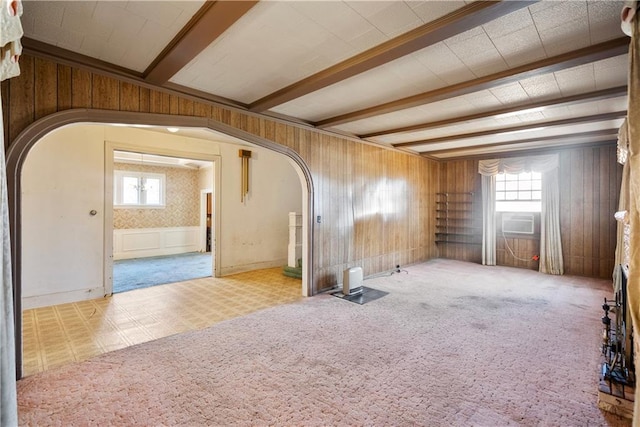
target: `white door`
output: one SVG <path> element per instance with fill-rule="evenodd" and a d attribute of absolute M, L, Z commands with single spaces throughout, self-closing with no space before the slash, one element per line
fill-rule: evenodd
<path fill-rule="evenodd" d="M 23 238 L 22 285 L 23 307 L 28 308 L 102 297 L 105 293 L 103 276 L 104 264 L 103 250 L 104 232 L 104 154 L 102 133 L 99 128 L 90 126 L 62 128 L 43 138 L 30 152 L 24 164 L 22 175 L 22 232 Z"/>

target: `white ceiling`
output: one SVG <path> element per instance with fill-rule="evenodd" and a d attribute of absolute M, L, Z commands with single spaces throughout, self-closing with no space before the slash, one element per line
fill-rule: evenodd
<path fill-rule="evenodd" d="M 317 1 L 269 1 L 259 3 L 227 32 L 224 37 L 211 44 L 205 51 L 171 79 L 172 82 L 191 87 L 245 103 L 251 102 L 292 83 L 377 45 L 418 26 L 435 19 L 460 7 L 465 2 L 410 2 L 395 1 L 363 2 Z"/>
<path fill-rule="evenodd" d="M 243 15 L 220 36 L 185 63 L 167 82 L 188 91 L 196 90 L 246 106 L 324 70 L 433 22 L 443 22 L 471 5 L 472 1 L 285 1 L 263 0 Z M 320 121 L 498 73 L 623 37 L 620 27 L 620 12 L 624 1 L 544 0 L 466 30 L 454 31 L 455 25 L 448 23 L 453 35 L 348 78 L 272 106 L 268 111 L 314 124 Z M 354 137 L 448 119 L 454 121 L 446 126 L 367 137 L 368 142 L 389 145 L 451 136 L 447 143 L 417 145 L 401 148 L 425 154 L 450 147 L 459 151 L 431 153 L 433 157 L 444 158 L 557 146 L 566 143 L 551 140 L 472 149 L 476 145 L 610 129 L 619 125 L 620 119 L 595 121 L 538 130 L 525 130 L 507 137 L 499 133 L 501 128 L 622 111 L 626 110 L 626 97 L 618 94 L 608 99 L 585 100 L 567 105 L 557 105 L 503 115 L 460 121 L 454 119 L 507 107 L 525 107 L 530 103 L 558 99 L 626 85 L 628 72 L 626 53 L 566 69 L 554 70 L 433 102 L 328 126 L 328 130 Z M 26 37 L 125 68 L 142 74 L 206 2 L 196 1 L 24 1 L 23 25 Z M 602 133 L 571 140 L 571 145 L 613 139 Z M 495 129 L 496 136 L 455 139 L 457 135 Z"/>
<path fill-rule="evenodd" d="M 22 21 L 25 36 L 98 59 L 141 72 L 146 68 L 182 28 L 205 1 L 56 1 L 35 1 L 25 0 Z"/>
<path fill-rule="evenodd" d="M 124 151 L 113 151 L 113 160 L 117 163 L 124 163 L 151 166 L 157 166 L 192 169 L 199 169 L 209 167 L 213 163 L 199 160 L 180 158 L 143 153 Z"/>

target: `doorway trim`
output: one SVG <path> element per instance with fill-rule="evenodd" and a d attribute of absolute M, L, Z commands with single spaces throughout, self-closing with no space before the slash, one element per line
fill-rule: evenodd
<path fill-rule="evenodd" d="M 21 184 L 21 177 L 23 165 L 30 150 L 38 141 L 49 133 L 66 125 L 86 123 L 101 124 L 113 124 L 190 127 L 211 129 L 284 155 L 294 164 L 303 184 L 303 254 L 302 293 L 306 296 L 314 295 L 317 291 L 313 279 L 313 246 L 314 188 L 311 171 L 301 156 L 293 149 L 212 119 L 199 117 L 90 109 L 70 109 L 48 115 L 30 124 L 15 138 L 8 150 L 6 156 L 12 264 L 16 360 L 16 379 L 22 378 L 22 287 Z"/>
<path fill-rule="evenodd" d="M 213 199 L 214 193 L 210 187 L 206 189 L 200 189 L 200 204 L 199 208 L 200 226 L 199 234 L 200 238 L 200 246 L 199 250 L 206 253 L 206 247 L 207 243 L 206 238 L 206 230 L 207 226 L 206 222 L 207 210 L 207 194 L 211 194 Z M 217 225 L 212 225 L 212 239 L 215 239 L 215 229 Z M 215 273 L 213 277 L 218 277 Z M 212 211 L 215 211 L 215 208 L 212 208 Z M 215 245 L 212 249 L 215 251 Z"/>
<path fill-rule="evenodd" d="M 206 161 L 213 163 L 213 182 L 209 183 L 208 191 L 215 195 L 219 195 L 221 191 L 221 156 L 214 154 L 207 154 L 163 148 L 143 146 L 135 143 L 105 140 L 104 146 L 105 154 L 105 163 L 104 167 L 105 183 L 104 192 L 105 196 L 104 205 L 104 272 L 103 276 L 105 295 L 113 295 L 113 246 L 114 214 L 113 195 L 114 151 L 126 151 L 139 153 Z M 220 252 L 218 235 L 213 235 L 214 244 L 212 260 L 212 277 L 220 277 Z M 214 226 L 217 232 L 221 229 L 220 222 L 220 208 L 219 197 L 216 196 L 213 208 L 216 222 Z"/>

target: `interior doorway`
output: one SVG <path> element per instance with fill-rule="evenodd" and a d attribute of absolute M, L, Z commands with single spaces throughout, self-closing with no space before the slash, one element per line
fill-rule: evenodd
<path fill-rule="evenodd" d="M 203 250 L 206 252 L 212 252 L 212 236 L 213 234 L 212 211 L 213 193 L 209 190 L 202 190 L 203 194 L 203 197 L 201 197 L 201 206 L 204 205 L 200 212 L 204 211 L 204 219 L 202 214 L 201 217 L 201 224 L 205 225 L 204 237 L 205 241 Z M 203 235 L 201 231 L 201 236 Z"/>
<path fill-rule="evenodd" d="M 214 211 L 215 186 L 215 159 L 191 158 L 197 156 L 171 156 L 157 153 L 147 147 L 123 148 L 107 143 L 105 159 L 111 159 L 111 165 L 106 166 L 105 199 L 109 221 L 105 221 L 105 236 L 113 235 L 112 250 L 105 264 L 105 277 L 111 277 L 111 293 L 118 293 L 160 285 L 180 282 L 214 276 L 216 271 Z M 111 181 L 112 197 L 107 192 Z"/>

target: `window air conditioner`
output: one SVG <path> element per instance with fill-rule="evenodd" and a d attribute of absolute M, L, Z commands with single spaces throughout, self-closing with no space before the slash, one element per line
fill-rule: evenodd
<path fill-rule="evenodd" d="M 534 215 L 525 213 L 502 213 L 502 229 L 503 233 L 520 234 L 534 234 Z"/>

